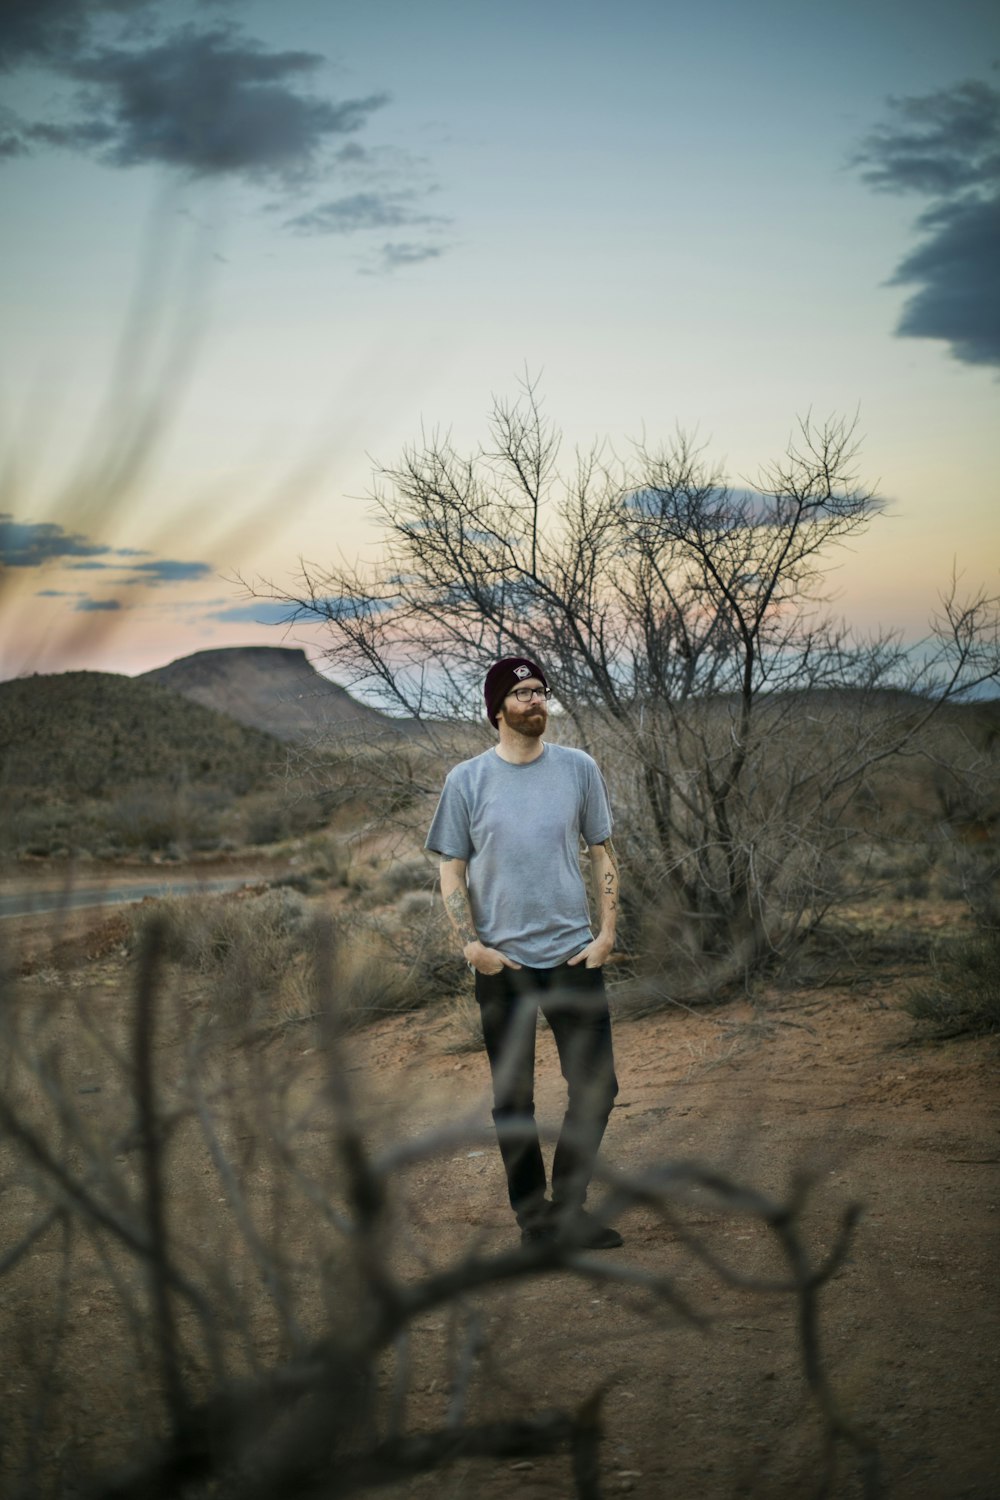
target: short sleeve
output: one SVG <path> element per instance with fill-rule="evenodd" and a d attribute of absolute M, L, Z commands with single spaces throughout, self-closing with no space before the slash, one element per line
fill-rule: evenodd
<path fill-rule="evenodd" d="M 470 823 L 468 805 L 453 770 L 447 777 L 425 842 L 425 848 L 445 858 L 453 858 L 468 861 L 473 851 L 470 834 Z"/>
<path fill-rule="evenodd" d="M 588 846 L 603 844 L 612 836 L 613 821 L 608 790 L 603 776 L 595 761 L 589 755 L 586 760 L 587 774 L 585 794 L 580 826 L 582 837 Z"/>

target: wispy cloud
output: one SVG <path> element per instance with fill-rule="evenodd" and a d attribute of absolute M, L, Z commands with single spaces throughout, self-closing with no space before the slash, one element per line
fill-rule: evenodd
<path fill-rule="evenodd" d="M 52 523 L 17 522 L 10 513 L 1 513 L 0 518 L 0 565 L 16 568 L 35 568 L 49 562 L 74 557 L 95 557 L 108 554 L 111 548 L 93 543 L 79 534 L 68 532 L 60 525 Z"/>
<path fill-rule="evenodd" d="M 215 573 L 213 565 L 209 562 L 164 558 L 135 563 L 129 559 L 149 554 L 139 549 L 113 548 L 106 544 L 94 542 L 80 534 L 67 531 L 58 524 L 15 520 L 8 512 L 0 515 L 0 566 L 23 569 L 62 568 L 69 572 L 110 572 L 121 575 L 115 583 L 154 586 L 198 580 Z M 47 590 L 42 592 L 54 597 L 57 591 Z"/>
<path fill-rule="evenodd" d="M 1000 91 L 983 82 L 971 79 L 928 95 L 889 99 L 891 119 L 875 127 L 863 141 L 851 161 L 866 182 L 879 191 L 917 194 L 932 201 L 915 222 L 923 241 L 899 263 L 888 284 L 918 287 L 905 305 L 897 330 L 900 335 L 937 339 L 948 343 L 954 357 L 966 363 L 1000 365 L 1000 279 L 996 271 L 1000 247 Z"/>
<path fill-rule="evenodd" d="M 152 584 L 189 581 L 202 578 L 213 573 L 213 566 L 205 562 L 162 559 L 142 564 L 133 565 L 133 571 L 142 575 L 141 579 L 128 581 L 139 581 Z"/>
<path fill-rule="evenodd" d="M 101 600 L 87 597 L 80 599 L 74 608 L 78 612 L 112 612 L 120 610 L 123 606 L 117 599 L 107 599 Z"/>
<path fill-rule="evenodd" d="M 373 275 L 388 274 L 401 268 L 417 265 L 440 257 L 445 253 L 442 245 L 407 242 L 401 243 L 385 243 L 381 246 L 374 263 L 362 268 L 363 274 Z"/>
<path fill-rule="evenodd" d="M 369 229 L 389 229 L 404 226 L 443 226 L 449 223 L 448 218 L 422 213 L 416 205 L 417 195 L 411 191 L 356 193 L 320 204 L 311 210 L 288 220 L 285 226 L 298 233 L 315 234 L 350 234 Z"/>
<path fill-rule="evenodd" d="M 251 623 L 271 625 L 287 624 L 296 618 L 298 612 L 294 605 L 262 600 L 246 605 L 233 606 L 206 614 L 204 619 L 230 623 Z"/>

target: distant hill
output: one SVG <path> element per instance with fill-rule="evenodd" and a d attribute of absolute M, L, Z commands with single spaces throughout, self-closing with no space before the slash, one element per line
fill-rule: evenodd
<path fill-rule="evenodd" d="M 186 781 L 240 795 L 265 783 L 286 752 L 276 739 L 203 705 L 191 702 L 157 683 L 115 674 L 85 671 L 33 676 L 0 683 L 0 798 L 107 797 L 141 782 L 175 787 Z"/>
<path fill-rule="evenodd" d="M 291 741 L 330 731 L 359 732 L 380 737 L 407 732 L 411 727 L 410 721 L 395 719 L 357 701 L 344 689 L 313 669 L 302 649 L 275 647 L 235 647 L 198 651 L 145 674 L 135 681 L 154 683 L 188 699 L 225 713 L 242 724 L 261 729 L 281 740 Z"/>

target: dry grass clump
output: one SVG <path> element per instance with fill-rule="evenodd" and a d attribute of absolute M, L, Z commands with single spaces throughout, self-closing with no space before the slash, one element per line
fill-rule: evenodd
<path fill-rule="evenodd" d="M 384 1014 L 419 1009 L 438 1003 L 457 993 L 467 978 L 467 969 L 439 900 L 432 891 L 409 891 L 390 908 L 341 916 L 338 926 L 341 941 L 340 960 L 354 1017 L 358 1022 Z"/>
<path fill-rule="evenodd" d="M 914 1019 L 930 1028 L 935 1037 L 1000 1035 L 1000 929 L 995 928 L 944 940 L 938 944 L 932 956 L 934 977 L 910 988 L 905 1008 Z"/>
<path fill-rule="evenodd" d="M 201 896 L 170 897 L 143 902 L 130 914 L 128 947 L 136 952 L 155 924 L 164 960 L 209 981 L 213 1017 L 230 1025 L 254 1025 L 310 1018 L 319 1011 L 311 956 L 314 946 L 313 928 L 320 906 L 285 884 L 208 898 Z M 338 955 L 338 1002 L 342 1024 L 355 1028 L 383 1016 L 420 1009 L 453 995 L 468 975 L 439 902 L 430 891 L 410 891 L 392 906 L 375 913 L 341 910 L 336 919 Z"/>
<path fill-rule="evenodd" d="M 286 888 L 244 891 L 208 899 L 202 896 L 171 897 L 139 904 L 132 918 L 132 948 L 139 948 L 154 924 L 160 931 L 164 958 L 211 980 L 214 1011 L 219 1018 L 233 1023 L 259 1020 L 272 1007 L 295 968 L 302 963 L 310 914 L 308 904 L 299 893 Z"/>
<path fill-rule="evenodd" d="M 437 885 L 437 870 L 426 857 L 394 859 L 381 874 L 372 892 L 373 898 L 387 902 L 391 902 L 408 893 L 429 894 Z"/>

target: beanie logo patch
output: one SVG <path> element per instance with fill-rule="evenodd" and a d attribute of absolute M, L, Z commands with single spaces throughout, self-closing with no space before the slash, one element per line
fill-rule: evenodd
<path fill-rule="evenodd" d="M 520 679 L 522 679 L 530 675 L 530 669 L 527 667 L 522 665 L 514 669 L 514 676 Z"/>

